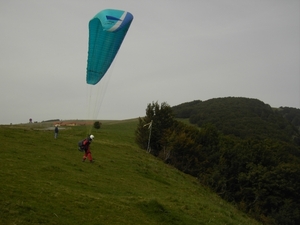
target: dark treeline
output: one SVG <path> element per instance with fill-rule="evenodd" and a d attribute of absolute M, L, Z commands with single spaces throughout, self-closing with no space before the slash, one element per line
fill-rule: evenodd
<path fill-rule="evenodd" d="M 256 99 L 227 97 L 229 98 L 221 98 L 208 100 L 203 102 L 197 101 L 180 105 L 173 107 L 173 110 L 177 118 L 189 118 L 190 123 L 198 125 L 200 127 L 204 124 L 210 123 L 215 125 L 224 135 L 233 135 L 242 139 L 251 138 L 274 138 L 286 141 L 290 141 L 292 139 L 297 142 L 299 137 L 300 119 L 300 109 L 286 108 L 272 109 L 270 106 Z"/>
<path fill-rule="evenodd" d="M 208 186 L 223 198 L 237 205 L 237 207 L 265 224 L 280 224 L 293 225 L 300 224 L 300 136 L 299 132 L 300 110 L 286 107 L 277 109 L 273 109 L 267 104 L 255 99 L 229 97 L 225 98 L 213 99 L 206 101 L 195 101 L 171 107 L 166 102 L 160 105 L 156 103 L 148 104 L 145 117 L 139 119 L 139 123 L 136 132 L 136 141 L 143 149 L 148 149 L 148 143 L 150 153 L 158 157 L 182 171 L 198 178 L 201 183 Z M 152 120 L 152 127 L 148 126 Z"/>

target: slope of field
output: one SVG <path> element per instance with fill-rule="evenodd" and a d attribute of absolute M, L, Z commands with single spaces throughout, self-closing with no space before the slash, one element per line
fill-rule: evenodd
<path fill-rule="evenodd" d="M 109 121 L 103 122 L 101 129 L 92 131 L 96 138 L 91 146 L 95 163 L 81 162 L 82 153 L 77 150 L 77 142 L 86 136 L 86 126 L 75 126 L 60 130 L 58 139 L 54 139 L 53 130 L 43 129 L 49 127 L 48 123 L 40 124 L 5 126 L 0 126 L 1 135 L 0 194 L 0 224 L 23 224 L 70 224 L 74 225 L 125 224 L 168 224 L 172 225 L 181 224 L 230 224 L 234 225 L 241 224 L 259 224 L 234 208 L 207 189 L 199 184 L 197 180 L 165 164 L 144 151 L 138 148 L 134 141 L 134 132 L 138 120 L 128 120 L 126 121 Z"/>

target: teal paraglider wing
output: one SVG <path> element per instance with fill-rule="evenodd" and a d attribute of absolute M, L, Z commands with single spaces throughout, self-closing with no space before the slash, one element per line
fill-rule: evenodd
<path fill-rule="evenodd" d="M 115 57 L 131 24 L 133 17 L 131 13 L 122 10 L 106 9 L 107 10 L 100 11 L 94 18 L 90 20 L 89 25 L 89 46 L 88 50 L 87 71 L 86 82 L 93 85 L 97 84 L 105 74 L 109 68 Z"/>

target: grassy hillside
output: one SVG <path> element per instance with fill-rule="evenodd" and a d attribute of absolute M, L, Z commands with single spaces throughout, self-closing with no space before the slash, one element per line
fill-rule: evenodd
<path fill-rule="evenodd" d="M 1 135 L 0 194 L 0 223 L 5 225 L 48 224 L 96 225 L 103 224 L 173 224 L 233 224 L 258 224 L 210 191 L 199 184 L 196 179 L 180 172 L 162 162 L 138 148 L 134 141 L 134 132 L 138 120 L 129 120 L 127 121 L 104 121 L 101 129 L 93 132 L 95 139 L 91 146 L 92 154 L 96 163 L 81 162 L 82 153 L 77 150 L 77 142 L 86 136 L 86 130 L 85 126 L 77 127 L 72 127 L 60 130 L 58 139 L 54 139 L 53 131 L 45 129 L 50 125 L 46 123 L 28 125 L 0 126 Z"/>

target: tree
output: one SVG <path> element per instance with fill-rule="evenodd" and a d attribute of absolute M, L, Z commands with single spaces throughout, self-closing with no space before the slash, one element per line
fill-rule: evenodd
<path fill-rule="evenodd" d="M 100 129 L 101 125 L 102 124 L 98 121 L 94 122 L 94 128 L 96 129 Z"/>
<path fill-rule="evenodd" d="M 150 144 L 150 151 L 153 155 L 157 156 L 162 149 L 163 148 L 161 142 L 163 135 L 169 128 L 173 126 L 174 120 L 174 116 L 171 108 L 166 102 L 162 102 L 160 106 L 157 101 L 147 105 L 146 112 L 146 116 L 142 118 L 139 118 L 139 122 L 137 128 L 135 132 L 136 136 L 136 142 L 142 149 L 147 149 L 148 143 Z M 152 126 L 151 130 L 149 129 L 150 122 Z M 151 131 L 151 136 L 149 135 L 150 130 Z M 151 138 L 150 141 L 149 143 L 149 138 Z"/>

